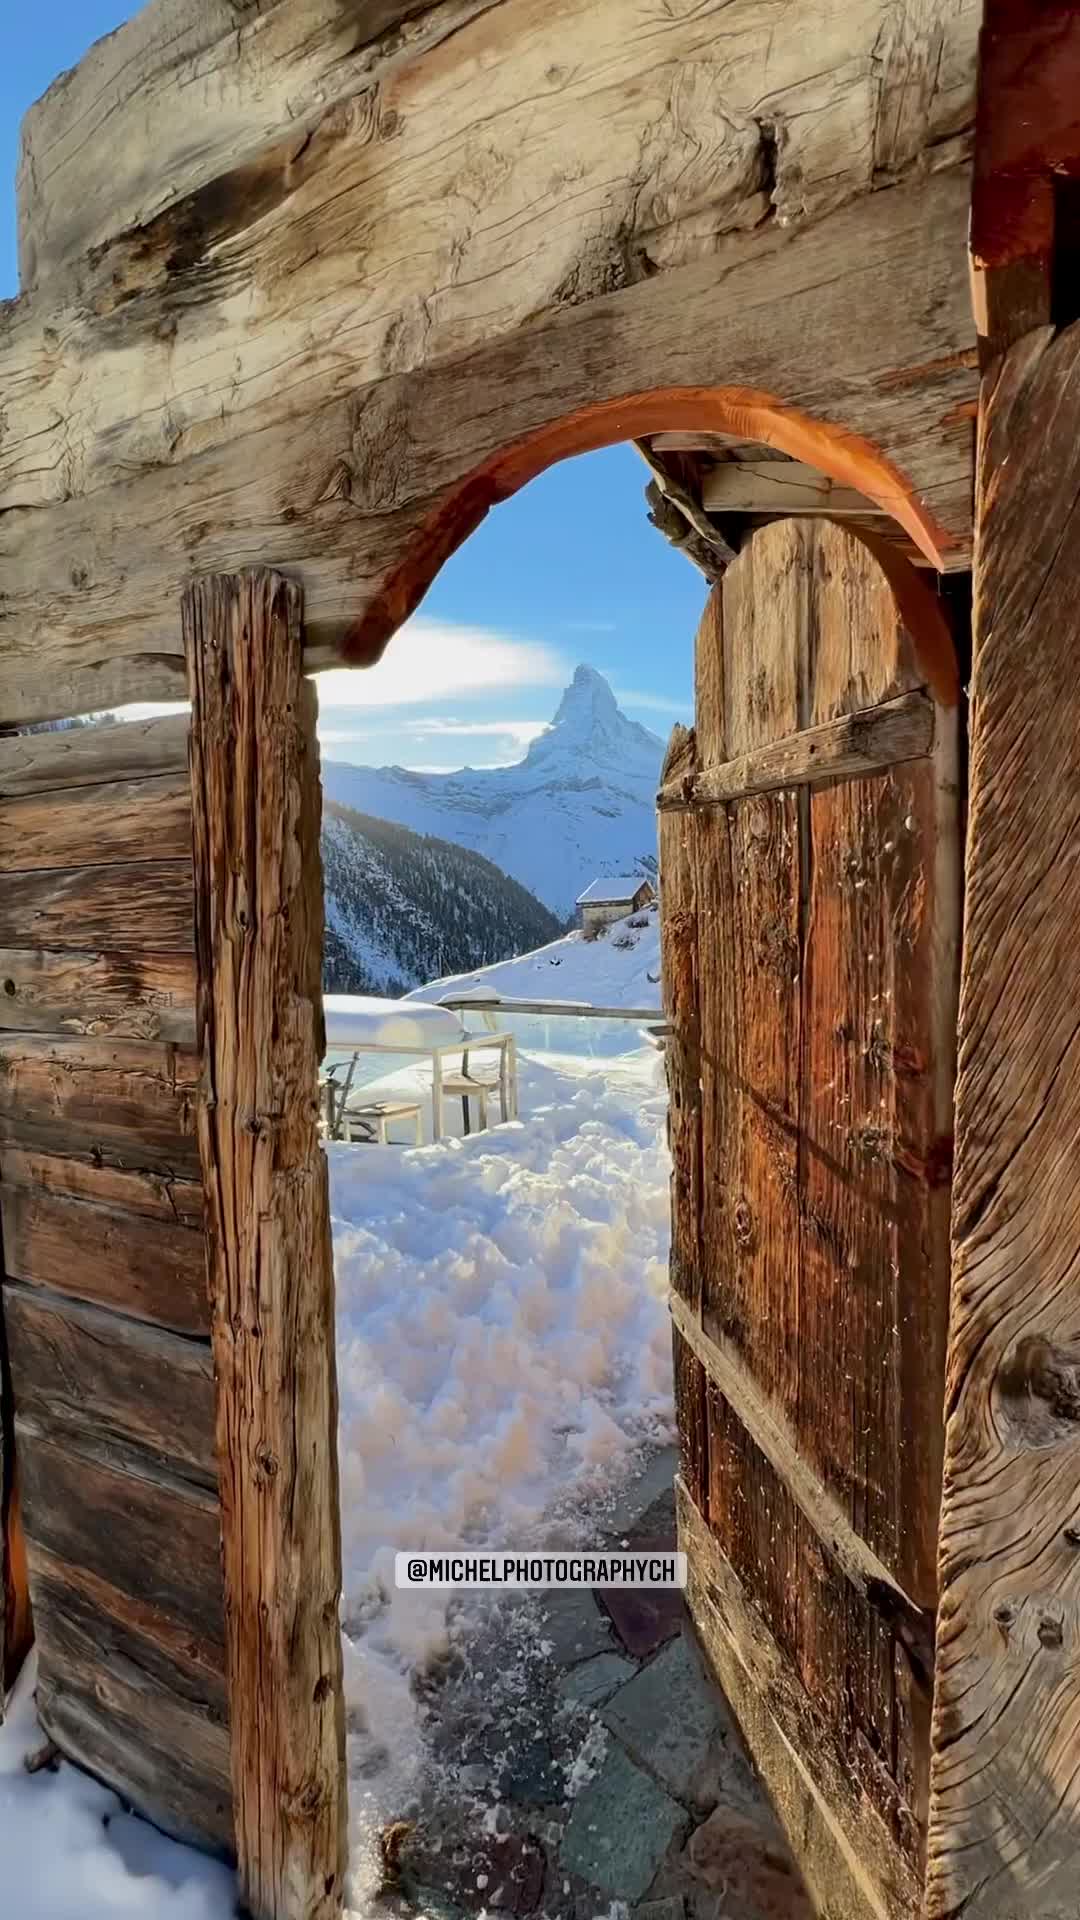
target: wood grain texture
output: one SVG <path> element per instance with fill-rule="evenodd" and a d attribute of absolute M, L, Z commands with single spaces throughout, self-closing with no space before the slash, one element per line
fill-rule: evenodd
<path fill-rule="evenodd" d="M 920 688 L 894 699 L 793 734 L 778 742 L 765 744 L 739 758 L 670 778 L 666 771 L 656 800 L 660 812 L 721 804 L 759 794 L 879 773 L 900 762 L 927 757 L 934 743 L 934 703 Z"/>
<path fill-rule="evenodd" d="M 207 185 L 92 251 L 71 284 L 49 285 L 15 303 L 0 334 L 0 381 L 13 397 L 0 463 L 0 505 L 25 507 L 87 494 L 138 468 L 180 464 L 265 424 L 283 424 L 349 383 L 352 390 L 512 335 L 538 318 L 678 267 L 715 258 L 727 236 L 803 224 L 863 195 L 873 187 L 870 128 L 879 98 L 882 12 L 879 0 L 816 0 L 813 34 L 772 35 L 754 0 L 727 0 L 720 46 L 712 11 L 675 12 L 655 4 L 629 17 L 621 0 L 562 5 L 554 21 L 547 0 L 502 0 L 433 49 L 397 63 L 378 87 L 361 87 L 263 148 L 236 148 Z M 948 14 L 963 20 L 968 42 L 968 97 L 960 123 L 970 125 L 974 104 L 974 11 L 951 0 L 923 0 L 922 33 L 932 39 Z M 566 220 L 562 190 L 573 181 L 575 218 Z"/>
<path fill-rule="evenodd" d="M 383 67 L 437 43 L 494 0 L 435 5 L 432 0 L 366 0 L 362 12 L 340 0 L 266 0 L 239 11 L 229 0 L 153 0 L 57 79 L 24 118 L 17 184 L 20 278 L 24 288 L 77 265 L 82 254 L 128 228 L 143 225 L 177 200 L 204 186 L 242 154 L 288 134 L 299 148 L 308 125 L 337 97 L 377 85 Z"/>
<path fill-rule="evenodd" d="M 130 1597 L 130 1606 L 146 1623 L 156 1618 L 189 1636 L 193 1647 L 223 1648 L 219 1509 L 213 1494 L 155 1469 L 145 1456 L 116 1442 L 107 1447 L 56 1432 L 17 1414 L 16 1427 L 32 1574 L 41 1549 L 91 1584 L 96 1582 Z"/>
<path fill-rule="evenodd" d="M 487 311 L 480 339 L 417 365 L 395 361 L 364 378 L 343 373 L 338 338 L 329 393 L 305 374 L 296 395 L 304 411 L 283 422 L 266 406 L 219 430 L 216 402 L 212 444 L 201 429 L 92 472 L 100 491 L 87 494 L 73 476 L 45 513 L 18 505 L 20 482 L 0 480 L 0 553 L 7 595 L 0 613 L 0 720 L 27 720 L 130 698 L 182 698 L 185 691 L 174 607 L 187 575 L 269 552 L 303 582 L 310 658 L 325 665 L 347 641 L 356 659 L 373 657 L 423 593 L 440 564 L 491 507 L 559 457 L 679 423 L 734 427 L 827 467 L 846 462 L 846 480 L 881 494 L 910 526 L 934 524 L 942 563 L 965 563 L 970 516 L 973 374 L 967 292 L 955 268 L 966 230 L 968 187 L 962 168 L 844 207 L 812 231 L 787 232 L 772 224 L 729 241 L 722 275 L 708 259 L 607 291 L 584 280 L 580 299 L 557 312 L 537 315 L 529 282 L 530 326 L 500 339 Z M 151 385 L 153 432 L 181 404 Z M 273 393 L 284 390 L 281 341 L 273 335 Z M 17 460 L 18 432 L 9 410 L 8 464 Z M 132 340 L 140 341 L 135 302 L 123 309 Z M 123 420 L 134 423 L 130 382 L 123 382 Z M 355 307 L 356 280 L 350 252 L 348 307 Z M 129 357 L 109 345 L 108 369 Z M 43 468 L 40 441 L 33 439 L 35 472 Z M 917 303 L 905 297 L 914 282 L 925 292 Z M 122 450 L 106 436 L 101 458 Z"/>
<path fill-rule="evenodd" d="M 198 1113 L 214 1347 L 236 1846 L 242 1899 L 257 1920 L 333 1920 L 341 1911 L 347 1835 L 344 1711 L 338 1607 L 341 1583 L 333 1272 L 326 1163 L 318 1141 L 318 1064 L 323 1046 L 321 986 L 322 881 L 318 842 L 320 801 L 313 690 L 301 678 L 301 595 L 278 575 L 263 571 L 199 581 L 184 594 L 183 619 L 192 693 L 191 749 L 202 1084 Z"/>
<path fill-rule="evenodd" d="M 16 1145 L 62 1155 L 81 1155 L 111 1167 L 152 1171 L 187 1179 L 198 1178 L 199 1161 L 195 1135 L 196 1056 L 177 1047 L 155 1043 L 0 1033 L 0 1145 Z"/>
<path fill-rule="evenodd" d="M 154 1468 L 147 1455 L 112 1438 L 101 1445 L 84 1431 L 75 1436 L 65 1422 L 38 1421 L 20 1406 L 17 1433 L 25 1468 L 26 1516 L 39 1648 L 37 1707 L 44 1726 L 63 1751 L 106 1781 L 156 1824 L 184 1839 L 227 1853 L 231 1830 L 217 1503 L 211 1494 Z"/>
<path fill-rule="evenodd" d="M 65 791 L 32 794 L 0 802 L 0 872 L 94 866 L 136 861 L 150 851 L 156 861 L 190 856 L 190 798 L 186 769 L 171 775 L 84 786 Z"/>
<path fill-rule="evenodd" d="M 47 949 L 0 947 L 0 1030 L 142 1040 L 165 1040 L 193 1048 L 195 1040 L 195 986 L 193 953 L 55 951 Z"/>
<path fill-rule="evenodd" d="M 70 866 L 49 871 L 8 873 L 0 891 L 0 946 L 62 950 L 96 948 L 142 951 L 190 950 L 192 939 L 192 898 L 190 861 L 149 859 L 120 866 Z"/>
<path fill-rule="evenodd" d="M 699 821 L 702 928 L 713 958 L 703 990 L 705 1164 L 714 1170 L 704 1195 L 704 1325 L 742 1361 L 848 1512 L 851 1523 L 919 1604 L 934 1604 L 947 1257 L 948 1180 L 959 892 L 955 722 L 939 707 L 934 757 L 840 786 L 756 795 Z M 840 528 L 783 521 L 755 535 L 722 583 L 722 632 L 702 635 L 699 673 L 696 722 L 701 762 L 744 758 L 785 737 L 918 690 L 923 676 L 888 582 L 855 540 Z"/>
<path fill-rule="evenodd" d="M 213 1369 L 209 1345 L 146 1325 L 119 1313 L 8 1279 L 4 1291 L 4 1313 L 21 1414 L 59 1434 L 65 1431 L 102 1440 L 120 1439 L 141 1450 L 177 1476 L 216 1490 Z M 121 1243 L 120 1261 L 126 1257 L 127 1241 Z"/>
<path fill-rule="evenodd" d="M 209 1332 L 203 1235 L 197 1229 L 50 1192 L 44 1188 L 4 1186 L 0 1191 L 7 1273 L 14 1278 L 42 1285 L 182 1333 L 202 1335 Z"/>
<path fill-rule="evenodd" d="M 5 1699 L 14 1685 L 33 1640 L 33 1624 L 15 1447 L 13 1385 L 0 1295 L 0 1725 L 3 1721 Z M 0 1241 L 0 1280 L 3 1276 L 2 1245 Z"/>
<path fill-rule="evenodd" d="M 796 776 L 806 768 L 806 745 L 883 706 L 917 716 L 922 755 L 841 781 L 800 782 L 660 815 L 692 852 L 694 881 L 661 889 L 662 918 L 693 901 L 691 956 L 676 943 L 672 968 L 693 981 L 700 1096 L 681 1101 L 678 1124 L 701 1127 L 673 1156 L 673 1315 L 683 1460 L 714 1540 L 814 1713 L 846 1785 L 828 1811 L 846 1832 L 852 1799 L 882 1822 L 879 1850 L 861 1862 L 878 1908 L 914 1919 L 925 1844 L 948 1263 L 948 1189 L 959 913 L 955 673 L 941 673 L 940 635 L 928 654 L 904 624 L 894 586 L 862 543 L 835 524 L 783 521 L 753 534 L 712 594 L 696 638 L 694 759 L 670 765 L 671 787 L 693 797 L 700 768 L 756 765 L 783 753 Z M 765 1768 L 778 1736 L 756 1706 L 749 1719 L 766 1744 Z M 797 1715 L 782 1738 L 810 1737 Z"/>
<path fill-rule="evenodd" d="M 174 1837 L 231 1858 L 232 1834 L 228 1728 L 222 1712 L 191 1698 L 178 1688 L 173 1670 L 163 1673 L 146 1659 L 145 1643 L 136 1642 L 90 1608 L 72 1606 L 72 1587 L 36 1576 L 39 1665 L 35 1704 L 42 1727 L 64 1754 L 119 1792 L 123 1800 Z"/>
<path fill-rule="evenodd" d="M 0 800 L 26 794 L 164 775 L 187 770 L 188 715 L 167 714 L 140 721 L 0 737 Z"/>
<path fill-rule="evenodd" d="M 892 1843 L 887 1826 L 853 1787 L 852 1770 L 814 1703 L 767 1628 L 754 1601 L 723 1554 L 684 1482 L 676 1484 L 679 1542 L 689 1561 L 688 1603 L 707 1658 L 734 1711 L 821 1912 L 834 1920 L 910 1920 L 919 1907 L 919 1878 Z"/>
<path fill-rule="evenodd" d="M 942 1596 L 936 1680 L 927 1913 L 935 1920 L 963 1911 L 968 1920 L 1001 1920 L 1018 1912 L 1044 1920 L 1075 1905 L 1080 1792 L 1076 1755 L 1080 1715 L 1080 1441 L 1077 1344 L 1080 1247 L 1080 992 L 1075 963 L 1075 929 L 1080 886 L 1080 686 L 1076 676 L 1080 591 L 1076 530 L 1080 485 L 1080 327 L 1053 336 L 1048 329 L 1019 340 L 985 382 L 980 443 L 966 914 L 956 1109 L 953 1267 L 941 1545 Z"/>
<path fill-rule="evenodd" d="M 203 1201 L 201 1182 L 174 1179 L 151 1171 L 134 1172 L 103 1164 L 95 1157 L 82 1159 L 12 1146 L 0 1147 L 0 1180 L 4 1185 L 42 1189 L 50 1193 L 88 1200 L 168 1223 L 202 1227 Z"/>

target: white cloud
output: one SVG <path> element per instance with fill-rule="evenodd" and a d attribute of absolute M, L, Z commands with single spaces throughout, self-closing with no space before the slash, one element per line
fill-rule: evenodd
<path fill-rule="evenodd" d="M 414 736 L 479 736 L 504 738 L 525 748 L 547 729 L 550 723 L 545 721 L 516 719 L 470 722 L 432 718 L 408 722 L 408 732 Z"/>
<path fill-rule="evenodd" d="M 330 669 L 315 676 L 322 706 L 356 709 L 412 705 L 526 687 L 563 687 L 571 672 L 565 660 L 550 646 L 492 630 L 416 615 L 391 640 L 384 657 L 371 669 Z"/>

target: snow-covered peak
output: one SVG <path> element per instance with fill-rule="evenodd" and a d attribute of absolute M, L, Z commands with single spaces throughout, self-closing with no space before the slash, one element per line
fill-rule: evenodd
<path fill-rule="evenodd" d="M 531 743 L 520 772 L 549 778 L 581 778 L 584 773 L 622 771 L 633 775 L 647 767 L 649 780 L 656 778 L 664 746 L 659 738 L 624 715 L 607 680 L 596 669 L 581 663 L 563 694 L 551 725 Z"/>

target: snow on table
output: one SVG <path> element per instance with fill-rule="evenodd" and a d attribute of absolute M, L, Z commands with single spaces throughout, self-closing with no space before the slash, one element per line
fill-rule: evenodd
<path fill-rule="evenodd" d="M 434 1005 L 368 996 L 325 995 L 323 1000 L 327 1046 L 334 1049 L 367 1048 L 392 1052 L 424 1051 L 459 1042 L 466 1032 L 460 1016 L 448 1009 Z"/>

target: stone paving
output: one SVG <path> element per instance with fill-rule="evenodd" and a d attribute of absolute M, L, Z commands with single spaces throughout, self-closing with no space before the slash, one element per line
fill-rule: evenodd
<path fill-rule="evenodd" d="M 811 1920 L 812 1909 L 770 1806 L 745 1756 L 727 1705 L 703 1665 L 679 1595 L 558 1591 L 501 1607 L 432 1692 L 428 1701 L 435 1766 L 415 1819 L 396 1856 L 396 1884 L 386 1895 L 388 1913 L 458 1920 L 497 1913 L 541 1920 L 734 1920 Z M 611 1516 L 609 1541 L 638 1547 L 674 1546 L 673 1449 L 659 1456 Z"/>

